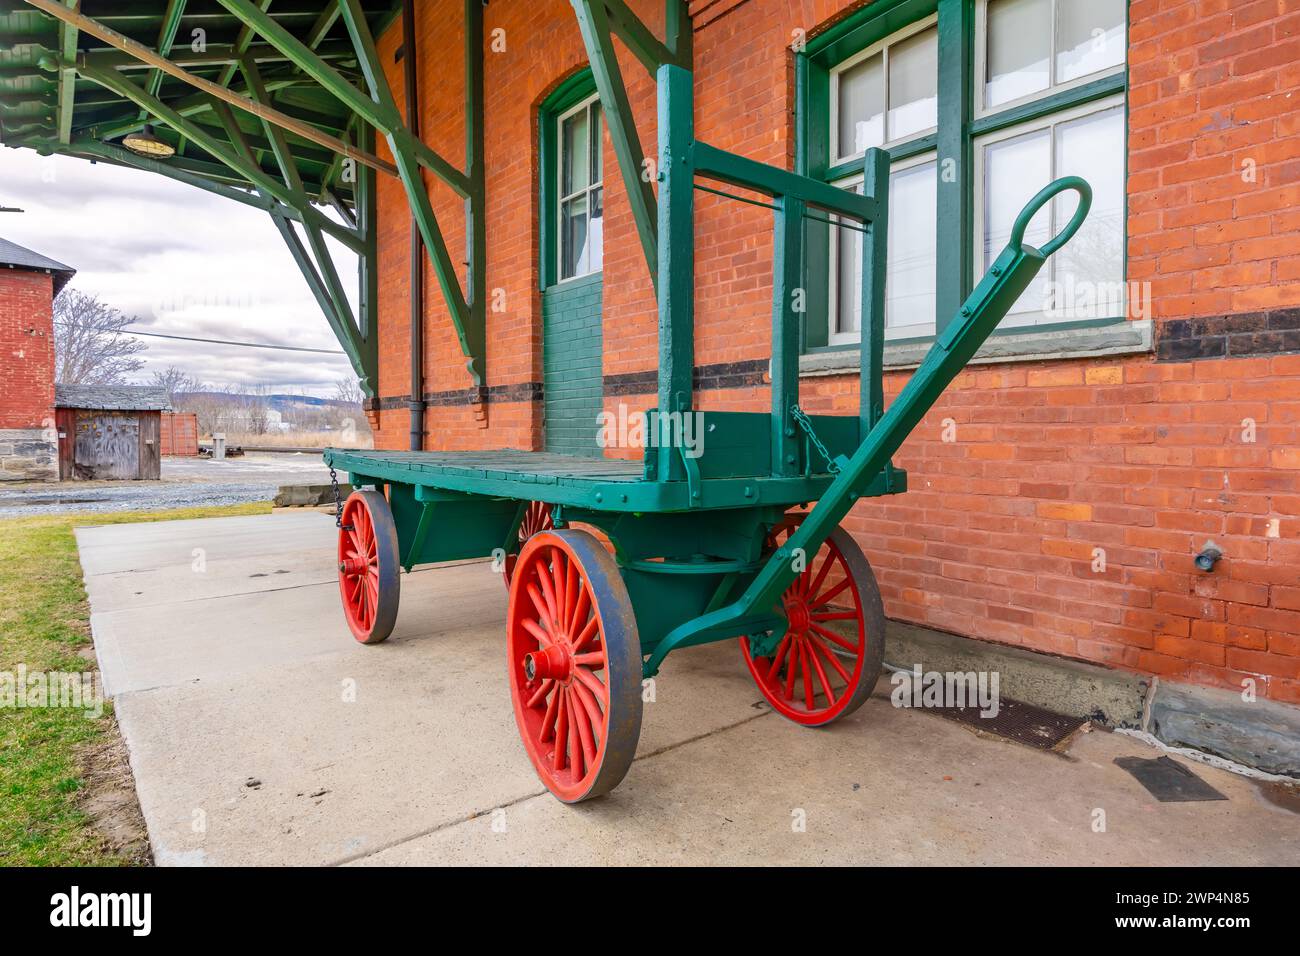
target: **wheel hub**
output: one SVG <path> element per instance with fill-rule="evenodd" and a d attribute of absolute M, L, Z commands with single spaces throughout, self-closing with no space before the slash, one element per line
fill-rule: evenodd
<path fill-rule="evenodd" d="M 543 649 L 526 654 L 524 660 L 525 674 L 529 681 L 548 679 L 556 679 L 567 683 L 572 677 L 573 662 L 571 653 L 567 647 L 555 642 Z"/>
<path fill-rule="evenodd" d="M 796 597 L 788 597 L 783 601 L 789 624 L 789 633 L 802 633 L 808 630 L 811 623 L 811 612 L 806 602 Z"/>
<path fill-rule="evenodd" d="M 352 555 L 339 562 L 339 569 L 341 573 L 351 576 L 357 576 L 363 574 L 367 569 L 367 564 Z"/>

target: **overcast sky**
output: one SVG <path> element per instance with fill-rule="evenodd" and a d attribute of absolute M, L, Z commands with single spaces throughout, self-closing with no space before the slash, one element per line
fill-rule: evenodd
<path fill-rule="evenodd" d="M 155 175 L 66 157 L 41 157 L 29 149 L 0 148 L 0 206 L 18 206 L 26 212 L 0 214 L 0 236 L 77 269 L 72 285 L 137 318 L 133 326 L 151 332 L 332 349 L 340 348 L 267 213 Z M 330 396 L 338 379 L 353 374 L 345 357 L 145 338 L 147 363 L 135 379 L 144 383 L 152 372 L 174 364 L 201 381 L 218 385 L 269 386 L 275 391 Z M 356 259 L 335 243 L 335 260 L 355 305 Z"/>

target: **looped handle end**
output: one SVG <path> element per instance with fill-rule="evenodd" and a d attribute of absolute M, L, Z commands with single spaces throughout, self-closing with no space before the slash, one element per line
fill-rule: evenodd
<path fill-rule="evenodd" d="M 1073 188 L 1080 196 L 1074 213 L 1064 229 L 1046 243 L 1038 250 L 1045 259 L 1051 255 L 1072 238 L 1083 223 L 1089 211 L 1092 199 L 1092 189 L 1085 179 L 1075 176 L 1068 176 L 1057 179 L 1038 192 L 1024 207 L 1013 224 L 1009 244 L 1012 249 L 1019 251 L 1024 247 L 1024 233 L 1034 215 L 1059 193 Z"/>

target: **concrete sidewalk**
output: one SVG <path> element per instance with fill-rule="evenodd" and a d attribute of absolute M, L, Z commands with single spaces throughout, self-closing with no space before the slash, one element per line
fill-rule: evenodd
<path fill-rule="evenodd" d="M 309 512 L 78 529 L 98 657 L 128 745 L 143 810 L 158 864 L 717 863 L 1058 864 L 1294 864 L 1300 856 L 1300 817 L 1269 802 L 1254 781 L 1190 763 L 1228 801 L 1160 804 L 1112 760 L 1120 755 L 1158 755 L 1133 738 L 1102 732 L 1077 735 L 1066 757 L 984 737 L 934 715 L 892 708 L 887 684 L 851 719 L 819 732 L 798 728 L 766 710 L 733 643 L 685 651 L 668 659 L 646 712 L 638 759 L 613 795 L 578 807 L 564 807 L 542 789 L 518 741 L 504 671 L 505 588 L 486 563 L 471 563 L 404 574 L 401 612 L 392 639 L 374 648 L 355 645 L 342 620 L 335 577 L 333 521 L 326 515 Z"/>

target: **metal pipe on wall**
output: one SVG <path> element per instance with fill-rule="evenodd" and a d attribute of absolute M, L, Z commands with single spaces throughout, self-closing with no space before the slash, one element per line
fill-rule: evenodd
<path fill-rule="evenodd" d="M 411 381 L 408 406 L 410 413 L 410 450 L 423 450 L 424 416 L 426 405 L 423 399 L 423 346 L 422 327 L 424 310 L 423 277 L 424 245 L 416 220 L 412 214 L 410 230 L 410 345 Z M 404 89 L 406 109 L 406 124 L 412 136 L 419 140 L 419 111 L 414 0 L 404 0 L 402 12 Z"/>

